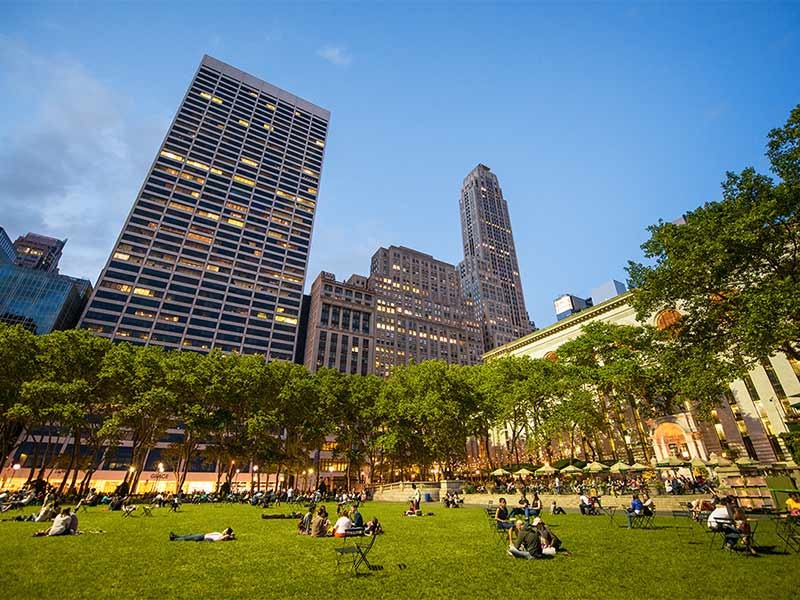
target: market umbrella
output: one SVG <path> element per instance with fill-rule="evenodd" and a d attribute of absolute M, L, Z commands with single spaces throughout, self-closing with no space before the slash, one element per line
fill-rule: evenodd
<path fill-rule="evenodd" d="M 716 453 L 711 453 L 707 462 L 707 466 L 714 467 L 719 467 L 732 466 L 733 462 L 723 457 L 718 456 Z"/>
<path fill-rule="evenodd" d="M 495 476 L 503 476 L 510 475 L 511 473 L 502 468 L 499 468 L 494 471 L 490 473 L 490 475 Z"/>
<path fill-rule="evenodd" d="M 560 470 L 560 474 L 568 475 L 581 474 L 582 472 L 583 471 L 579 468 L 574 466 L 574 465 L 570 465 Z"/>
<path fill-rule="evenodd" d="M 629 471 L 631 467 L 622 461 L 618 461 L 610 467 L 610 473 L 620 474 Z"/>
<path fill-rule="evenodd" d="M 734 461 L 736 465 L 743 466 L 752 466 L 758 464 L 748 457 L 742 457 Z"/>
<path fill-rule="evenodd" d="M 670 455 L 667 460 L 663 461 L 657 465 L 660 468 L 671 468 L 683 466 L 686 463 L 673 455 Z"/>
<path fill-rule="evenodd" d="M 585 472 L 592 473 L 598 473 L 603 472 L 608 470 L 607 466 L 601 463 L 595 461 L 588 464 L 584 469 Z"/>
<path fill-rule="evenodd" d="M 649 468 L 648 466 L 635 462 L 634 464 L 630 466 L 629 471 L 632 472 L 642 472 L 648 470 Z"/>
<path fill-rule="evenodd" d="M 525 477 L 533 474 L 535 473 L 531 471 L 526 468 L 522 468 L 512 474 L 516 475 L 514 476 L 518 476 Z M 549 465 L 544 465 L 547 466 Z"/>
<path fill-rule="evenodd" d="M 558 469 L 555 468 L 548 464 L 545 465 L 536 470 L 534 474 L 538 476 L 552 475 L 558 472 Z"/>
<path fill-rule="evenodd" d="M 690 465 L 695 468 L 704 468 L 708 466 L 705 461 L 698 457 L 694 457 L 690 462 Z"/>

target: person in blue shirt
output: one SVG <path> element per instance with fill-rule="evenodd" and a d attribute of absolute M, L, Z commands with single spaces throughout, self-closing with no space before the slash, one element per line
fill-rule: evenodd
<path fill-rule="evenodd" d="M 638 494 L 633 494 L 632 500 L 630 508 L 626 510 L 626 515 L 628 520 L 629 528 L 632 528 L 633 518 L 637 516 L 641 516 L 643 509 L 643 504 L 639 498 Z"/>

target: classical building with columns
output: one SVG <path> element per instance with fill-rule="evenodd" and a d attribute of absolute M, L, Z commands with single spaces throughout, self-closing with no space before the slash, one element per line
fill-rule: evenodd
<path fill-rule="evenodd" d="M 725 457 L 738 458 L 744 457 L 764 463 L 773 463 L 791 458 L 779 434 L 789 431 L 789 426 L 800 419 L 798 411 L 791 406 L 800 400 L 800 363 L 778 353 L 756 366 L 744 377 L 732 382 L 708 420 L 702 420 L 687 407 L 686 411 L 653 419 L 640 419 L 629 411 L 625 419 L 631 438 L 624 440 L 603 440 L 604 450 L 609 456 L 616 444 L 630 447 L 636 459 L 665 461 L 671 454 L 682 458 L 707 458 L 713 452 Z M 626 292 L 484 354 L 485 361 L 505 356 L 524 356 L 555 359 L 558 348 L 564 343 L 581 335 L 582 327 L 595 320 L 618 325 L 642 325 L 630 303 L 631 293 Z M 662 328 L 668 327 L 681 317 L 677 311 L 669 309 L 653 315 L 647 324 Z M 553 454 L 568 457 L 571 451 L 566 440 L 553 440 Z M 638 433 L 646 435 L 652 445 L 652 451 L 643 452 L 632 440 Z M 495 431 L 494 443 L 501 448 L 509 443 L 504 431 Z M 577 457 L 582 452 L 572 449 Z"/>

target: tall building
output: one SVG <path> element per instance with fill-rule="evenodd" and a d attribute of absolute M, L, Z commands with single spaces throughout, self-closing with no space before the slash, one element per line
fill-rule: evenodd
<path fill-rule="evenodd" d="M 58 273 L 58 265 L 66 240 L 60 240 L 46 236 L 29 232 L 24 236 L 19 237 L 13 244 L 17 255 L 16 264 L 24 268 L 41 270 L 54 273 Z"/>
<path fill-rule="evenodd" d="M 330 112 L 215 59 L 204 56 L 140 190 L 81 321 L 81 326 L 114 340 L 204 351 L 214 348 L 246 354 L 261 353 L 272 359 L 292 360 L 298 335 L 298 323 Z"/>
<path fill-rule="evenodd" d="M 3 227 L 0 227 L 0 264 L 15 264 L 17 257 L 16 251 L 13 243 Z"/>
<path fill-rule="evenodd" d="M 312 373 L 323 367 L 336 369 L 344 373 L 365 375 L 374 373 L 375 332 L 375 295 L 368 289 L 367 278 L 355 274 L 345 282 L 338 282 L 333 274 L 322 271 L 312 284 L 304 364 Z"/>
<path fill-rule="evenodd" d="M 458 272 L 454 265 L 435 259 L 431 256 L 405 247 L 392 246 L 380 249 L 373 255 L 371 263 L 370 286 L 374 291 L 376 300 L 375 349 L 375 373 L 386 377 L 393 366 L 406 364 L 412 360 L 419 363 L 425 360 L 438 359 L 454 364 L 468 365 L 480 363 L 483 345 L 479 320 L 475 316 L 472 300 L 464 297 L 461 289 Z"/>
<path fill-rule="evenodd" d="M 486 165 L 478 164 L 464 179 L 459 202 L 462 230 L 464 261 L 459 264 L 459 268 L 464 292 L 474 303 L 482 321 L 484 350 L 488 351 L 496 347 L 517 339 L 530 332 L 534 327 L 527 314 L 507 204 L 504 198 L 497 178 Z"/>

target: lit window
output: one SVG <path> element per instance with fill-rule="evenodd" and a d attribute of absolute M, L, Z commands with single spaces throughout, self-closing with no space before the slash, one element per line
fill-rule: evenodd
<path fill-rule="evenodd" d="M 277 195 L 281 197 L 293 200 L 297 199 L 296 198 L 295 196 L 287 193 L 282 190 L 277 190 Z"/>
<path fill-rule="evenodd" d="M 226 221 L 229 223 L 238 227 L 244 227 L 244 222 L 240 221 L 241 220 L 231 218 L 227 218 Z"/>
<path fill-rule="evenodd" d="M 218 214 L 202 210 L 198 210 L 197 213 L 200 216 L 214 220 L 219 220 L 219 216 Z"/>
<path fill-rule="evenodd" d="M 223 100 L 217 97 L 213 96 L 212 95 L 211 101 L 217 104 L 223 104 Z"/>
<path fill-rule="evenodd" d="M 285 239 L 286 237 L 285 235 L 281 233 L 276 231 L 271 230 L 266 234 L 270 237 L 277 239 Z"/>
<path fill-rule="evenodd" d="M 250 90 L 249 95 L 253 97 L 258 97 L 258 94 L 255 92 Z"/>
<path fill-rule="evenodd" d="M 116 259 L 127 261 L 130 259 L 130 255 L 126 253 L 120 252 L 115 252 L 113 256 Z"/>
<path fill-rule="evenodd" d="M 319 174 L 307 168 L 303 168 L 302 171 L 304 173 L 307 175 L 314 177 L 317 177 L 318 175 Z"/>
<path fill-rule="evenodd" d="M 174 322 L 179 322 L 180 318 L 178 316 L 172 315 L 163 315 L 163 314 L 159 316 L 160 320 Z"/>
<path fill-rule="evenodd" d="M 259 318 L 262 319 L 267 319 L 268 317 L 269 316 L 265 313 L 263 312 L 259 312 L 255 315 Z"/>
<path fill-rule="evenodd" d="M 195 161 L 191 160 L 186 160 L 186 164 L 206 171 L 210 170 L 208 166 L 202 163 Z"/>
<path fill-rule="evenodd" d="M 250 159 L 242 157 L 240 160 L 242 163 L 253 167 L 258 167 L 259 165 L 260 164 Z"/>
<path fill-rule="evenodd" d="M 226 201 L 225 206 L 234 210 L 245 212 L 247 211 L 247 207 L 228 201 Z"/>
<path fill-rule="evenodd" d="M 296 318 L 288 317 L 282 315 L 278 315 L 275 317 L 275 321 L 294 325 L 297 324 L 298 320 Z"/>
<path fill-rule="evenodd" d="M 172 152 L 166 151 L 162 151 L 161 150 L 160 155 L 167 158 L 178 161 L 183 162 L 183 157 L 179 155 Z"/>
<path fill-rule="evenodd" d="M 270 125 L 266 123 L 264 123 L 263 126 L 265 129 L 270 130 L 272 129 Z"/>
<path fill-rule="evenodd" d="M 155 295 L 153 291 L 147 288 L 135 287 L 132 292 L 136 295 L 152 297 Z"/>
<path fill-rule="evenodd" d="M 277 109 L 276 108 L 273 104 L 269 103 L 265 103 L 265 105 L 268 109 L 273 110 Z"/>
<path fill-rule="evenodd" d="M 193 208 L 183 204 L 174 201 L 170 201 L 168 206 L 172 208 L 186 212 L 193 212 L 194 210 Z"/>
<path fill-rule="evenodd" d="M 315 144 L 320 147 L 324 147 L 324 142 L 320 140 L 315 140 Z"/>
<path fill-rule="evenodd" d="M 191 232 L 187 234 L 188 238 L 208 244 L 211 244 L 212 240 L 210 237 L 204 236 L 194 233 Z"/>
<path fill-rule="evenodd" d="M 223 175 L 223 173 L 221 170 L 212 167 L 210 170 L 213 174 L 219 175 Z"/>
<path fill-rule="evenodd" d="M 201 93 L 200 91 L 200 96 L 206 99 L 210 100 L 212 97 L 212 95 L 207 92 L 202 91 Z"/>
<path fill-rule="evenodd" d="M 238 122 L 241 125 L 247 127 L 249 127 L 250 123 L 248 121 L 241 119 L 239 119 Z"/>
<path fill-rule="evenodd" d="M 316 195 L 317 193 L 317 189 L 313 188 L 307 188 L 307 192 L 313 195 Z"/>
<path fill-rule="evenodd" d="M 220 270 L 220 268 L 218 266 L 209 264 L 205 266 L 207 270 L 215 272 L 219 272 Z"/>
<path fill-rule="evenodd" d="M 234 175 L 233 179 L 238 182 L 249 186 L 252 187 L 256 184 L 253 180 L 239 176 L 240 175 Z"/>
<path fill-rule="evenodd" d="M 154 313 L 148 312 L 141 310 L 136 310 L 134 314 L 137 316 L 147 318 L 152 318 L 155 316 Z"/>

